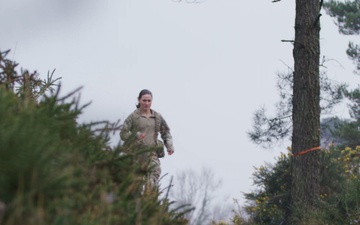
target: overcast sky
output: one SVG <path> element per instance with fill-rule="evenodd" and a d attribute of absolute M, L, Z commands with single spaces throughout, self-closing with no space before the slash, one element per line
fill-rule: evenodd
<path fill-rule="evenodd" d="M 199 170 L 203 167 L 210 167 L 218 178 L 222 178 L 221 196 L 242 199 L 242 192 L 249 192 L 253 189 L 251 175 L 257 167 L 274 160 L 281 152 L 285 152 L 289 141 L 270 150 L 265 150 L 250 142 L 246 134 L 251 128 L 253 112 L 264 105 L 271 111 L 278 98 L 276 87 L 276 72 L 288 72 L 287 66 L 293 67 L 292 45 L 280 41 L 294 38 L 295 1 L 282 1 L 274 4 L 270 1 L 208 0 L 200 4 L 191 4 L 169 0 L 101 0 L 0 0 L 0 20 L 2 24 L 0 39 L 0 51 L 11 49 L 10 59 L 17 61 L 24 68 L 38 71 L 44 78 L 48 71 L 56 70 L 54 77 L 62 77 L 62 93 L 67 93 L 83 85 L 81 97 L 83 103 L 93 101 L 80 119 L 84 121 L 108 120 L 112 121 L 123 120 L 134 110 L 139 90 L 146 88 L 153 92 L 153 108 L 164 116 L 171 128 L 175 147 L 175 154 L 161 160 L 163 174 L 168 173 L 168 177 L 186 169 Z M 333 80 L 357 84 L 360 78 L 352 73 L 354 66 L 344 53 L 350 37 L 340 35 L 331 18 L 322 11 L 321 24 L 321 55 L 334 60 L 327 64 L 328 74 Z M 346 107 L 339 107 L 335 113 L 340 117 L 348 115 Z"/>

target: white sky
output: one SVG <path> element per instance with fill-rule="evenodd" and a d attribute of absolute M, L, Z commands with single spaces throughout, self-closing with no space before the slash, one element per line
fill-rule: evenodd
<path fill-rule="evenodd" d="M 185 169 L 199 170 L 203 167 L 210 167 L 222 181 L 221 196 L 242 199 L 242 192 L 249 192 L 253 189 L 251 175 L 256 167 L 273 161 L 289 143 L 284 144 L 271 150 L 265 150 L 251 143 L 245 133 L 251 129 L 253 112 L 263 105 L 271 111 L 278 98 L 276 87 L 276 72 L 287 72 L 287 65 L 293 67 L 292 44 L 280 42 L 294 38 L 295 1 L 282 1 L 274 4 L 270 1 L 208 0 L 200 4 L 177 3 L 171 0 L 153 0 L 149 1 L 131 0 L 0 0 L 0 20 L 2 24 L 0 39 L 0 51 L 11 49 L 10 58 L 20 63 L 21 68 L 36 70 L 45 78 L 47 72 L 56 69 L 55 77 L 62 77 L 62 93 L 66 94 L 81 86 L 82 103 L 93 101 L 82 116 L 81 121 L 124 120 L 135 108 L 139 91 L 144 88 L 150 89 L 154 96 L 153 109 L 162 113 L 171 128 L 175 146 L 175 154 L 162 159 L 162 169 L 169 177 Z M 322 55 L 335 60 L 328 64 L 328 75 L 334 79 L 358 85 L 359 77 L 352 74 L 354 66 L 345 54 L 350 37 L 340 35 L 331 19 L 323 10 L 321 37 Z M 339 107 L 336 113 L 340 117 L 348 114 L 346 107 Z"/>

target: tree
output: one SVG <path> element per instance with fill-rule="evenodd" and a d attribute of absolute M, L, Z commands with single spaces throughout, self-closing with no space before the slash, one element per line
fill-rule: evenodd
<path fill-rule="evenodd" d="M 320 194 L 320 151 L 308 151 L 306 150 L 319 149 L 320 143 L 320 86 L 319 71 L 320 45 L 319 41 L 320 35 L 320 6 L 319 1 L 313 0 L 296 0 L 295 36 L 293 52 L 294 62 L 293 104 L 292 119 L 293 123 L 292 142 L 292 151 L 293 155 L 292 162 L 291 204 L 290 219 L 293 224 L 300 223 L 302 219 L 297 212 L 305 213 L 310 212 L 316 208 L 316 204 Z"/>
<path fill-rule="evenodd" d="M 291 41 L 293 44 L 294 69 L 293 74 L 287 77 L 291 81 L 292 95 L 287 100 L 291 99 L 291 102 L 286 101 L 287 111 L 279 110 L 287 114 L 292 106 L 291 115 L 285 114 L 280 114 L 272 120 L 264 120 L 260 111 L 260 117 L 255 117 L 255 121 L 261 122 L 255 125 L 255 128 L 268 124 L 268 129 L 264 131 L 271 131 L 270 136 L 266 136 L 270 133 L 261 133 L 262 129 L 256 129 L 254 133 L 249 133 L 251 140 L 259 140 L 258 137 L 267 137 L 260 141 L 271 142 L 273 138 L 283 138 L 290 134 L 289 124 L 292 124 L 292 152 L 294 156 L 292 161 L 291 209 L 289 212 L 287 222 L 299 223 L 301 219 L 297 220 L 295 212 L 299 212 L 313 209 L 319 196 L 320 186 L 320 163 L 318 151 L 306 151 L 320 148 L 320 113 L 321 109 L 320 104 L 320 45 L 319 41 L 320 35 L 320 10 L 321 6 L 317 0 L 296 0 L 295 35 L 295 40 Z M 292 118 L 290 122 L 284 123 L 284 118 Z M 301 154 L 304 152 L 308 154 Z"/>
<path fill-rule="evenodd" d="M 349 35 L 360 35 L 360 0 L 347 1 L 343 2 L 331 0 L 324 4 L 324 8 L 329 15 L 335 19 L 334 22 L 338 26 L 340 34 Z M 346 91 L 345 96 L 352 102 L 349 104 L 351 120 L 343 120 L 336 124 L 337 128 L 333 133 L 334 138 L 338 140 L 340 139 L 344 145 L 354 148 L 359 144 L 359 140 L 358 142 L 360 136 L 359 132 L 360 124 L 360 109 L 359 105 L 360 101 L 360 92 L 359 88 L 350 91 Z M 359 73 L 360 69 L 360 46 L 349 41 L 349 46 L 346 52 L 350 59 L 352 59 L 357 66 L 355 73 Z"/>
<path fill-rule="evenodd" d="M 341 34 L 348 35 L 360 35 L 360 0 L 355 0 L 342 2 L 331 0 L 323 4 L 326 11 L 330 16 L 336 18 L 335 23 L 338 27 Z M 352 59 L 356 65 L 356 70 L 353 72 L 357 73 L 360 72 L 360 46 L 351 42 L 349 42 L 348 48 L 346 52 L 350 59 Z"/>
<path fill-rule="evenodd" d="M 221 184 L 221 180 L 216 179 L 213 171 L 209 168 L 202 168 L 201 172 L 197 173 L 191 169 L 178 173 L 175 177 L 174 186 L 171 190 L 170 195 L 175 202 L 175 208 L 183 205 L 187 205 L 189 209 L 193 209 L 186 216 L 189 221 L 190 225 L 200 225 L 208 223 L 212 217 L 213 212 L 211 210 L 212 204 L 215 197 L 215 193 Z"/>
<path fill-rule="evenodd" d="M 265 148 L 273 147 L 276 143 L 291 137 L 292 132 L 293 90 L 293 80 L 294 72 L 292 68 L 288 67 L 288 72 L 277 74 L 277 86 L 279 93 L 280 100 L 276 104 L 276 111 L 275 116 L 268 116 L 265 108 L 263 107 L 255 111 L 253 121 L 253 129 L 247 133 L 251 141 Z M 328 61 L 324 56 L 321 65 L 323 69 L 320 74 L 320 86 L 321 90 L 320 97 L 320 101 L 321 113 L 324 115 L 331 112 L 332 108 L 337 104 L 342 101 L 347 85 L 343 83 L 334 82 L 327 77 L 327 71 L 324 69 L 325 65 Z"/>
<path fill-rule="evenodd" d="M 359 159 L 360 147 L 355 149 L 331 147 L 326 151 L 321 151 L 321 160 L 324 162 L 321 166 L 321 174 L 322 172 L 320 195 L 319 210 L 312 212 L 317 219 L 310 221 L 304 221 L 304 224 L 332 224 L 336 225 L 349 224 L 353 224 L 358 218 L 358 214 L 360 197 L 358 193 L 360 185 L 359 178 Z M 245 208 L 249 215 L 251 223 L 246 224 L 283 224 L 289 202 L 288 196 L 291 189 L 291 166 L 292 154 L 289 153 L 280 155 L 274 164 L 266 163 L 255 170 L 253 174 L 253 182 L 256 188 L 249 193 L 245 193 L 246 204 Z"/>
<path fill-rule="evenodd" d="M 292 223 L 299 223 L 302 218 L 296 218 L 296 212 L 300 212 L 304 215 L 312 209 L 316 209 L 316 204 L 319 197 L 319 170 L 320 160 L 318 151 L 312 151 L 319 149 L 320 125 L 320 110 L 325 109 L 319 104 L 321 97 L 317 92 L 320 92 L 319 83 L 319 33 L 320 27 L 319 20 L 320 16 L 319 12 L 322 2 L 296 0 L 296 7 L 295 30 L 295 37 L 293 54 L 295 63 L 293 76 L 284 76 L 285 79 L 293 90 L 292 95 L 288 95 L 281 93 L 282 100 L 293 100 L 278 105 L 279 112 L 276 117 L 269 119 L 265 118 L 265 110 L 260 110 L 255 115 L 255 128 L 254 132 L 249 132 L 250 138 L 256 143 L 272 143 L 273 140 L 278 140 L 288 136 L 292 127 L 292 151 L 293 155 L 292 160 L 291 210 L 289 215 Z M 346 3 L 342 5 L 342 10 L 345 11 L 352 7 L 352 14 L 337 14 L 343 23 L 342 26 L 354 31 L 359 29 L 359 1 L 355 0 L 352 4 Z M 349 57 L 358 60 L 359 52 L 359 48 L 353 44 L 349 45 L 352 50 L 348 52 Z M 338 96 L 340 100 L 345 89 L 345 85 L 333 93 L 335 97 Z M 345 92 L 345 96 L 349 97 L 354 101 L 355 92 Z M 290 118 L 287 113 L 292 106 Z M 345 22 L 344 17 L 352 19 Z M 284 111 L 282 106 L 288 106 Z M 359 107 L 355 103 L 353 107 Z M 292 117 L 292 121 L 288 120 Z M 310 210 L 306 210 L 307 206 Z"/>
<path fill-rule="evenodd" d="M 320 13 L 321 3 L 315 0 L 296 0 L 295 35 L 295 40 L 289 41 L 293 43 L 294 70 L 292 76 L 288 76 L 290 81 L 292 77 L 292 89 L 291 104 L 288 100 L 287 105 L 291 105 L 291 122 L 285 123 L 283 118 L 289 118 L 289 115 L 283 114 L 269 121 L 262 120 L 261 114 L 256 120 L 260 121 L 260 125 L 269 124 L 270 138 L 264 138 L 265 142 L 270 141 L 274 138 L 282 138 L 290 134 L 289 123 L 292 125 L 292 152 L 294 156 L 292 162 L 291 205 L 287 219 L 288 223 L 296 224 L 300 222 L 302 218 L 295 216 L 305 213 L 314 209 L 320 193 L 320 164 L 319 151 L 311 151 L 320 149 L 320 114 L 321 110 L 320 103 L 320 45 L 319 41 L 320 35 Z M 249 136 L 253 140 L 263 134 L 258 129 L 255 133 L 261 135 Z M 265 132 L 265 136 L 269 134 Z"/>

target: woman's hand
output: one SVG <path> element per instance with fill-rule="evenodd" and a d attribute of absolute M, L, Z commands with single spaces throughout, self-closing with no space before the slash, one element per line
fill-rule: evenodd
<path fill-rule="evenodd" d="M 145 133 L 143 133 L 137 132 L 137 136 L 139 140 L 140 140 L 144 139 L 145 135 Z"/>
<path fill-rule="evenodd" d="M 168 155 L 171 155 L 175 152 L 173 150 L 168 150 Z"/>

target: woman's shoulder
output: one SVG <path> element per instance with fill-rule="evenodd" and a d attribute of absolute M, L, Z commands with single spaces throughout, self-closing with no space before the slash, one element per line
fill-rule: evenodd
<path fill-rule="evenodd" d="M 160 118 L 161 114 L 161 113 L 153 109 L 151 109 L 155 117 L 158 117 L 159 116 Z"/>
<path fill-rule="evenodd" d="M 135 109 L 132 113 L 134 115 L 139 115 L 140 116 L 141 115 L 141 111 L 140 108 Z"/>
<path fill-rule="evenodd" d="M 129 114 L 127 118 L 129 119 L 130 118 L 137 118 L 141 116 L 140 110 L 139 109 L 135 109 L 132 113 Z"/>

